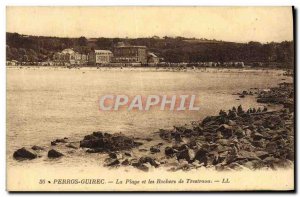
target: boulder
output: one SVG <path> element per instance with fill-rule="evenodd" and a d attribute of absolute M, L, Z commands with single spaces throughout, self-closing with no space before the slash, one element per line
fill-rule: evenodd
<path fill-rule="evenodd" d="M 220 131 L 222 135 L 223 136 L 225 137 L 223 138 L 228 138 L 232 136 L 233 134 L 232 126 L 230 126 L 226 124 L 222 124 L 217 130 L 217 132 Z"/>
<path fill-rule="evenodd" d="M 258 141 L 256 140 L 261 140 L 263 137 L 263 135 L 257 132 L 255 132 L 254 134 L 253 132 L 252 138 L 253 136 L 253 140 Z"/>
<path fill-rule="evenodd" d="M 255 151 L 255 153 L 259 158 L 263 160 L 264 159 L 268 157 L 269 155 L 269 153 L 265 151 Z"/>
<path fill-rule="evenodd" d="M 147 163 L 151 164 L 150 165 L 155 167 L 156 168 L 161 164 L 153 158 L 149 157 L 141 157 L 138 162 L 140 165 Z"/>
<path fill-rule="evenodd" d="M 240 150 L 238 153 L 238 157 L 236 158 L 241 159 L 256 160 L 260 160 L 260 158 L 253 152 L 246 151 L 244 150 Z"/>
<path fill-rule="evenodd" d="M 120 163 L 125 166 L 126 166 L 130 164 L 129 160 L 127 159 L 126 159 Z"/>
<path fill-rule="evenodd" d="M 196 152 L 194 160 L 198 160 L 200 164 L 201 163 L 204 163 L 204 165 L 207 165 L 208 160 L 208 156 L 207 158 L 208 151 L 204 149 L 201 149 Z"/>
<path fill-rule="evenodd" d="M 63 139 L 56 139 L 55 142 L 58 143 L 67 143 L 66 139 L 68 138 L 64 139 L 66 138 L 61 138 Z"/>
<path fill-rule="evenodd" d="M 150 149 L 151 153 L 156 153 L 160 152 L 160 149 L 158 147 L 154 146 L 153 145 Z"/>
<path fill-rule="evenodd" d="M 130 152 L 124 152 L 124 155 L 128 157 L 131 157 L 132 156 Z"/>
<path fill-rule="evenodd" d="M 246 134 L 244 130 L 239 127 L 235 130 L 235 133 L 234 131 L 235 137 L 236 135 L 238 139 L 239 137 L 239 139 L 244 137 Z"/>
<path fill-rule="evenodd" d="M 106 165 L 109 166 L 116 166 L 120 164 L 120 161 L 117 159 L 114 160 L 108 164 Z"/>
<path fill-rule="evenodd" d="M 167 147 L 166 146 L 165 151 L 166 156 L 173 157 L 175 153 L 179 152 L 171 147 Z"/>
<path fill-rule="evenodd" d="M 177 154 L 177 160 L 183 159 L 190 163 L 192 163 L 195 157 L 195 152 L 191 149 L 185 149 L 183 150 Z"/>
<path fill-rule="evenodd" d="M 85 151 L 88 153 L 102 153 L 105 151 L 101 148 L 96 148 L 94 149 L 89 149 Z"/>
<path fill-rule="evenodd" d="M 58 158 L 63 156 L 63 154 L 53 149 L 52 149 L 48 151 L 48 157 L 51 158 Z"/>
<path fill-rule="evenodd" d="M 23 147 L 24 148 L 18 149 L 18 150 L 14 152 L 13 157 L 17 160 L 24 160 L 28 159 L 31 160 L 37 158 L 37 155 L 29 151 Z"/>
<path fill-rule="evenodd" d="M 78 149 L 79 148 L 74 145 L 75 144 L 70 143 L 66 145 L 66 147 L 74 149 Z"/>
<path fill-rule="evenodd" d="M 40 151 L 44 150 L 44 148 L 39 146 L 38 146 L 35 145 L 31 147 L 31 149 L 36 151 Z"/>
<path fill-rule="evenodd" d="M 265 150 L 270 153 L 272 153 L 276 152 L 278 147 L 276 142 L 270 142 L 266 144 L 266 146 Z"/>
<path fill-rule="evenodd" d="M 147 172 L 149 171 L 149 167 L 147 165 L 143 164 L 141 165 L 134 166 L 136 167 L 136 168 L 142 171 Z"/>
<path fill-rule="evenodd" d="M 103 151 L 107 151 L 108 152 L 113 151 L 128 150 L 130 149 L 141 145 L 141 143 L 137 142 L 134 141 L 133 138 L 128 137 L 120 133 L 111 134 L 99 132 L 94 132 L 93 134 L 85 136 L 83 140 L 81 141 L 80 142 L 80 147 L 90 148 L 91 149 L 103 149 Z"/>

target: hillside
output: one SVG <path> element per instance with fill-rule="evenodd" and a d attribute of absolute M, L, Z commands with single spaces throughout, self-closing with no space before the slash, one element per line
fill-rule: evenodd
<path fill-rule="evenodd" d="M 136 38 L 132 39 L 128 38 L 92 38 L 88 39 L 84 37 L 74 38 L 45 37 L 41 36 L 32 36 L 22 35 L 15 33 L 6 33 L 6 44 L 7 60 L 30 61 L 44 61 L 52 58 L 53 53 L 68 48 L 72 48 L 81 53 L 87 54 L 94 49 L 112 49 L 114 45 L 121 41 L 128 44 L 135 45 L 144 45 L 148 47 L 150 51 L 163 58 L 167 62 L 187 62 L 212 61 L 216 62 L 235 61 L 251 62 L 278 63 L 285 67 L 292 67 L 294 60 L 294 43 L 291 41 L 286 41 L 279 43 L 269 43 L 263 44 L 258 42 L 240 43 L 201 39 L 194 39 L 179 37 L 168 37 L 160 38 L 156 37 L 148 38 Z"/>

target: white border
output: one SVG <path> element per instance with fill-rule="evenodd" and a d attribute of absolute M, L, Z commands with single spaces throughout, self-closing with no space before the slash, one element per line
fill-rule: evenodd
<path fill-rule="evenodd" d="M 6 11 L 5 13 L 6 6 L 79 6 L 149 6 L 166 6 L 170 5 L 177 6 L 248 6 L 289 6 L 293 5 L 297 9 L 299 9 L 300 1 L 292 0 L 253 0 L 249 1 L 235 0 L 208 0 L 204 1 L 194 0 L 129 0 L 119 0 L 101 1 L 91 0 L 87 1 L 77 0 L 68 1 L 56 0 L 29 0 L 25 1 L 15 0 L 2 0 L 0 3 L 0 30 L 0 43 L 2 43 L 1 47 L 0 60 L 1 64 L 0 69 L 0 90 L 1 94 L 0 101 L 0 111 L 1 109 L 0 118 L 1 140 L 0 142 L 1 146 L 0 151 L 1 156 L 0 171 L 0 192 L 1 196 L 7 196 L 10 194 L 6 192 L 6 145 L 6 130 L 5 126 L 6 122 L 6 84 L 5 53 L 6 39 L 5 41 L 6 23 Z M 299 148 L 297 144 L 297 158 L 299 158 Z M 299 27 L 299 20 L 296 20 L 296 26 Z M 298 39 L 299 34 L 298 30 L 295 35 Z M 60 196 L 63 194 L 49 194 L 52 195 Z M 297 57 L 299 57 L 299 50 L 297 50 Z M 299 114 L 296 121 L 299 123 Z M 297 75 L 299 79 L 299 69 L 298 69 Z M 37 194 L 34 196 L 40 196 L 44 194 Z M 162 196 L 162 194 L 154 194 L 157 196 Z M 263 194 L 255 194 L 258 196 L 263 196 Z M 299 132 L 297 141 L 299 144 Z M 100 194 L 106 196 L 111 194 Z M 200 194 L 204 196 L 209 194 Z M 112 194 L 115 195 L 121 195 L 119 194 Z M 298 93 L 298 87 L 296 91 Z M 168 195 L 174 195 L 173 193 Z"/>

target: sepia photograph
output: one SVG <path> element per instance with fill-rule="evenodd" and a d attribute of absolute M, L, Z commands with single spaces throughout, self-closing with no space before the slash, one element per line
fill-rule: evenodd
<path fill-rule="evenodd" d="M 68 191 L 115 192 L 159 192 L 254 191 L 283 191 L 290 192 L 295 190 L 295 80 L 294 6 L 253 7 L 145 6 L 6 6 L 6 188 L 8 192 L 41 191 L 64 192 Z"/>

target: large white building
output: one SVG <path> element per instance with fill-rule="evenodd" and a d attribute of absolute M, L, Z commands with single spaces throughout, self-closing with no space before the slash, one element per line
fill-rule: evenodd
<path fill-rule="evenodd" d="M 103 64 L 110 63 L 113 56 L 113 53 L 111 51 L 107 50 L 95 50 L 91 52 L 90 52 L 88 56 L 88 58 L 89 64 L 94 65 L 98 65 Z"/>
<path fill-rule="evenodd" d="M 56 64 L 62 64 L 79 65 L 86 64 L 88 61 L 88 56 L 84 54 L 79 54 L 81 53 L 76 52 L 72 49 L 68 48 L 69 49 L 64 49 L 63 51 L 55 53 L 53 56 L 53 59 Z"/>

